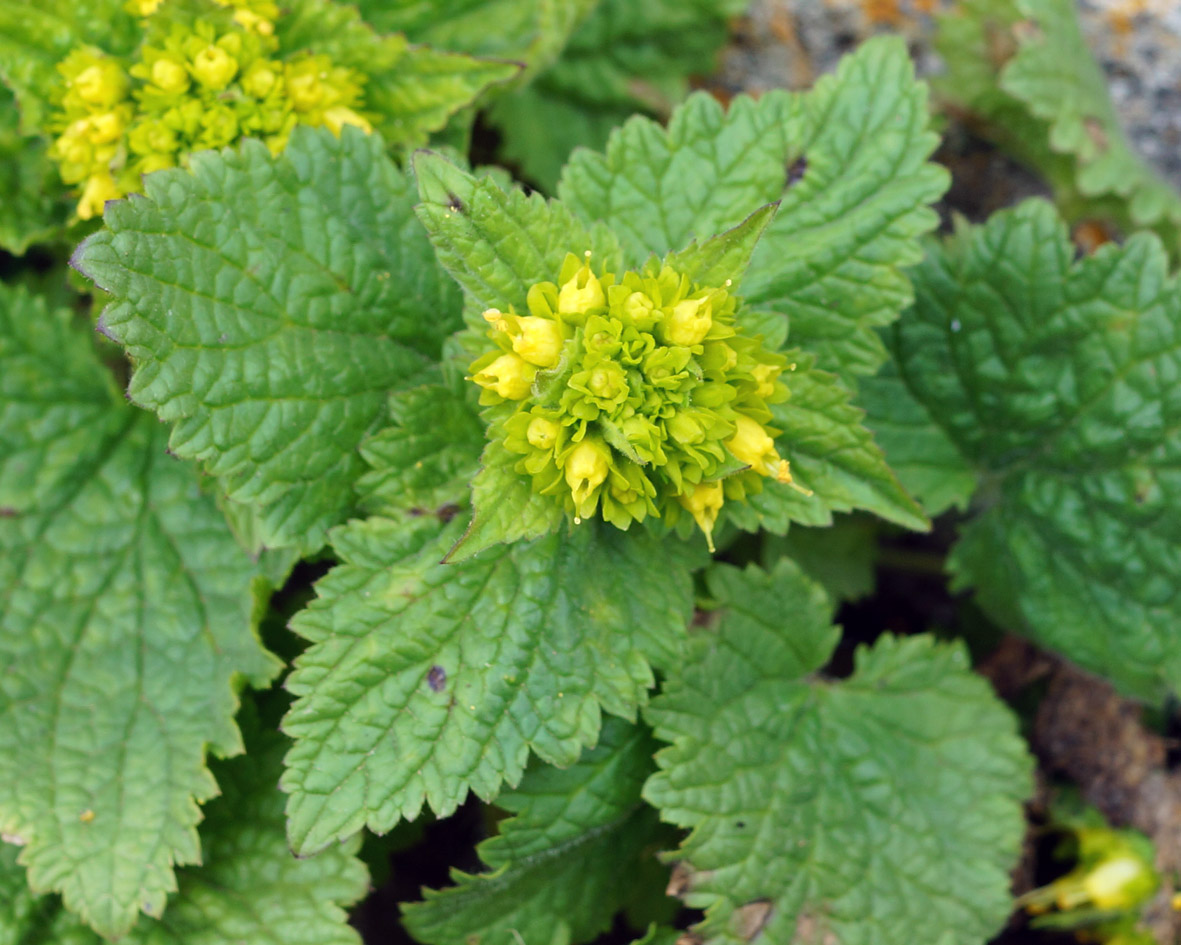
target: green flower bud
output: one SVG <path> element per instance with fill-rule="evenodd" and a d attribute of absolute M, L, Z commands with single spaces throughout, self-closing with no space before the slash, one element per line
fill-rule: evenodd
<path fill-rule="evenodd" d="M 703 341 L 712 326 L 712 303 L 707 297 L 686 299 L 674 305 L 661 324 L 661 334 L 667 344 L 689 347 L 696 345 Z"/>
<path fill-rule="evenodd" d="M 71 83 L 71 88 L 83 102 L 90 106 L 108 107 L 114 105 L 125 97 L 128 89 L 128 79 L 120 65 L 112 59 L 101 58 L 85 68 L 74 77 Z"/>
<path fill-rule="evenodd" d="M 150 70 L 151 82 L 162 91 L 167 93 L 178 94 L 185 92 L 190 84 L 189 75 L 183 64 L 167 56 L 163 56 L 153 63 Z"/>
<path fill-rule="evenodd" d="M 243 73 L 240 84 L 244 92 L 253 98 L 261 100 L 266 98 L 275 90 L 280 78 L 280 65 L 266 60 L 256 60 Z"/>
<path fill-rule="evenodd" d="M 194 78 L 206 88 L 215 91 L 223 90 L 232 81 L 238 70 L 238 61 L 220 46 L 210 44 L 194 56 L 190 69 Z"/>
<path fill-rule="evenodd" d="M 754 395 L 764 400 L 770 400 L 776 393 L 776 387 L 775 383 L 781 372 L 779 366 L 771 364 L 756 364 L 753 368 L 751 373 L 757 384 Z"/>
<path fill-rule="evenodd" d="M 549 450 L 554 448 L 557 443 L 561 428 L 559 424 L 542 416 L 534 416 L 531 420 L 527 429 L 527 438 L 530 445 L 540 450 Z"/>

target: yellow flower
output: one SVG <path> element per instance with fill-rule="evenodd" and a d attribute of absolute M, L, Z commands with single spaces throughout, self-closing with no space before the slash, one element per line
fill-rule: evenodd
<path fill-rule="evenodd" d="M 593 515 L 595 509 L 597 490 L 607 478 L 609 472 L 611 456 L 609 447 L 593 438 L 587 437 L 575 447 L 566 459 L 564 473 L 567 483 L 571 490 L 576 512 L 576 521 Z"/>
<path fill-rule="evenodd" d="M 274 25 L 270 20 L 252 11 L 245 9 L 238 9 L 234 15 L 234 20 L 246 29 L 268 37 L 274 33 Z"/>
<path fill-rule="evenodd" d="M 373 129 L 370 122 L 350 108 L 338 105 L 325 109 L 323 116 L 324 124 L 331 130 L 333 134 L 339 137 L 345 124 L 358 127 L 366 133 L 371 133 Z"/>
<path fill-rule="evenodd" d="M 666 343 L 688 347 L 699 344 L 704 340 L 712 325 L 712 304 L 708 298 L 686 299 L 676 304 L 660 326 Z"/>
<path fill-rule="evenodd" d="M 219 46 L 210 44 L 195 55 L 191 69 L 193 76 L 206 88 L 216 91 L 223 89 L 232 81 L 238 70 L 238 63 L 232 56 Z"/>
<path fill-rule="evenodd" d="M 561 326 L 552 320 L 535 316 L 516 317 L 509 330 L 514 350 L 526 360 L 541 367 L 552 367 L 558 363 L 564 338 Z"/>
<path fill-rule="evenodd" d="M 127 0 L 124 7 L 128 12 L 141 17 L 146 17 L 150 16 L 156 12 L 162 4 L 163 0 Z"/>
<path fill-rule="evenodd" d="M 537 368 L 513 353 L 506 353 L 497 358 L 471 378 L 478 384 L 507 400 L 522 400 L 529 394 Z"/>
<path fill-rule="evenodd" d="M 758 364 L 753 368 L 751 373 L 759 384 L 755 391 L 756 396 L 765 400 L 773 396 L 775 392 L 775 383 L 782 371 L 777 365 L 767 364 Z"/>
<path fill-rule="evenodd" d="M 126 113 L 118 110 L 91 116 L 89 120 L 89 141 L 96 145 L 108 144 L 119 139 L 126 126 Z"/>
<path fill-rule="evenodd" d="M 525 435 L 529 443 L 536 448 L 542 450 L 551 450 L 557 441 L 561 428 L 559 424 L 542 416 L 536 416 L 531 419 Z"/>
<path fill-rule="evenodd" d="M 732 437 L 724 441 L 724 445 L 735 458 L 748 465 L 758 473 L 786 483 L 791 481 L 788 462 L 780 458 L 775 448 L 774 441 L 760 424 L 744 414 L 737 414 L 736 431 Z"/>
<path fill-rule="evenodd" d="M 82 101 L 89 105 L 109 107 L 123 99 L 128 89 L 128 78 L 118 63 L 110 59 L 100 59 L 81 71 L 71 82 L 71 90 L 75 92 Z"/>
<path fill-rule="evenodd" d="M 1143 862 L 1131 855 L 1122 855 L 1104 861 L 1082 877 L 1081 884 L 1083 895 L 1081 902 L 1090 902 L 1099 909 L 1108 910 L 1127 909 L 1139 904 L 1143 899 L 1143 876 L 1146 870 Z M 1066 895 L 1059 898 L 1059 909 L 1065 909 L 1080 904 Z"/>
<path fill-rule="evenodd" d="M 169 56 L 162 56 L 153 63 L 150 70 L 151 81 L 161 90 L 168 93 L 179 94 L 184 92 L 189 87 L 190 81 L 188 73 L 183 64 Z"/>
<path fill-rule="evenodd" d="M 558 311 L 567 314 L 584 314 L 594 308 L 602 307 L 605 303 L 605 295 L 599 279 L 592 273 L 587 261 L 560 287 L 558 298 Z"/>
<path fill-rule="evenodd" d="M 123 196 L 110 173 L 100 172 L 91 176 L 87 181 L 77 207 L 78 217 L 83 220 L 90 219 L 103 213 L 106 201 L 117 199 Z"/>
<path fill-rule="evenodd" d="M 683 507 L 688 510 L 707 539 L 708 548 L 711 553 L 715 551 L 712 535 L 712 531 L 724 502 L 723 484 L 719 481 L 697 484 L 691 492 L 679 495 L 678 500 Z"/>

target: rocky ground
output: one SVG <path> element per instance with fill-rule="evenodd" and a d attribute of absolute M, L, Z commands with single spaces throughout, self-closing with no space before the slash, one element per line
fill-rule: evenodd
<path fill-rule="evenodd" d="M 736 40 L 724 57 L 719 82 L 731 91 L 760 91 L 776 87 L 803 88 L 810 86 L 816 76 L 832 69 L 842 54 L 869 36 L 887 32 L 906 36 L 921 75 L 935 75 L 942 66 L 931 45 L 937 13 L 951 6 L 951 0 L 754 0 L 747 16 L 739 20 Z M 1176 0 L 1080 0 L 1079 5 L 1086 36 L 1108 75 L 1114 102 L 1135 147 L 1179 187 L 1181 181 L 1181 3 Z"/>

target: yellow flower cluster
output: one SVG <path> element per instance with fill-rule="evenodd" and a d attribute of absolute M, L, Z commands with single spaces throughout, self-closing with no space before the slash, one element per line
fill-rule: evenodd
<path fill-rule="evenodd" d="M 764 477 L 791 484 L 790 464 L 777 453 L 769 406 L 789 396 L 780 376 L 788 366 L 782 357 L 764 349 L 759 339 L 744 336 L 735 324 L 736 298 L 723 287 L 698 285 L 668 265 L 654 262 L 617 280 L 613 273 L 594 274 L 588 261 L 569 254 L 556 282 L 534 284 L 527 295 L 528 315 L 490 309 L 484 313 L 495 348 L 471 365 L 471 379 L 482 388 L 481 403 L 490 408 L 490 436 L 501 440 L 508 451 L 522 456 L 514 468 L 531 479 L 534 491 L 561 504 L 576 524 L 597 513 L 622 530 L 651 515 L 673 522 L 685 510 L 694 518 L 713 550 L 712 532 L 725 500 L 740 500 L 759 489 Z"/>
<path fill-rule="evenodd" d="M 345 124 L 373 130 L 363 111 L 365 77 L 356 70 L 335 65 L 327 55 L 302 55 L 283 60 L 274 33 L 275 4 L 269 0 L 214 0 L 219 6 L 234 8 L 233 22 L 219 28 L 206 20 L 171 22 L 156 42 L 143 44 L 134 62 L 126 63 L 90 46 L 75 50 L 58 66 L 63 82 L 51 126 L 56 135 L 50 154 L 57 161 L 63 181 L 81 188 L 76 214 L 84 220 L 100 214 L 106 201 L 139 190 L 142 174 L 182 164 L 192 151 L 228 146 L 246 136 L 260 137 L 274 154 L 281 151 L 295 125 L 327 126 L 338 136 Z M 129 10 L 147 18 L 157 13 L 164 0 L 129 0 Z"/>

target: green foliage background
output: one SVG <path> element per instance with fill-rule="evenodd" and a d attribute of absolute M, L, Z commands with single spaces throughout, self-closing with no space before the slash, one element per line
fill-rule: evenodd
<path fill-rule="evenodd" d="M 959 534 L 947 560 L 953 590 L 971 591 L 997 626 L 1027 636 L 1153 706 L 1180 690 L 1181 313 L 1174 276 L 1178 197 L 1128 150 L 1067 1 L 969 0 L 941 28 L 950 73 L 939 94 L 969 108 L 1052 183 L 1059 206 L 1035 200 L 934 238 L 949 173 L 936 163 L 929 97 L 899 39 L 868 41 L 807 92 L 776 91 L 722 105 L 688 81 L 708 67 L 741 3 L 539 0 L 292 4 L 278 26 L 290 48 L 321 51 L 368 73 L 378 132 L 298 128 L 279 157 L 251 140 L 145 177 L 143 193 L 108 205 L 101 227 L 79 225 L 47 153 L 56 62 L 80 43 L 127 55 L 143 31 L 121 3 L 0 2 L 0 245 L 9 255 L 0 289 L 0 866 L 0 942 L 359 942 L 345 911 L 368 891 L 362 839 L 424 816 L 449 817 L 471 794 L 508 815 L 476 850 L 483 867 L 405 907 L 404 927 L 429 945 L 569 945 L 594 939 L 622 909 L 650 943 L 677 941 L 665 885 L 705 918 L 691 930 L 702 942 L 983 943 L 1005 923 L 1033 768 L 1015 717 L 971 668 L 965 645 L 930 632 L 879 635 L 839 674 L 839 602 L 872 593 L 877 539 L 952 514 Z M 772 421 L 799 490 L 776 484 L 724 512 L 715 559 L 687 529 L 569 525 L 487 437 L 468 370 L 488 306 L 523 311 L 529 286 L 554 279 L 566 254 L 589 252 L 620 270 L 665 255 L 700 282 L 727 283 L 744 298 L 741 327 L 794 364 Z M 1097 215 L 1140 233 L 1078 261 L 1064 221 Z M 474 132 L 495 128 L 502 160 L 534 188 L 466 161 Z M 1017 44 L 1002 65 L 985 55 L 998 29 Z"/>

